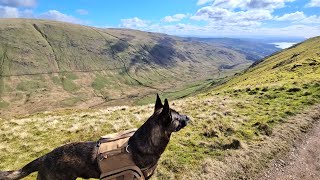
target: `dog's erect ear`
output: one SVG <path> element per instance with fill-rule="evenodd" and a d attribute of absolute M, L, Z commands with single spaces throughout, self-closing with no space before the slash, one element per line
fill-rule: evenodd
<path fill-rule="evenodd" d="M 158 94 L 157 93 L 157 97 L 155 105 L 155 111 L 156 111 L 161 108 L 163 108 L 163 105 L 160 98 Z"/>
<path fill-rule="evenodd" d="M 171 118 L 170 109 L 169 104 L 167 99 L 166 98 L 164 104 L 161 114 L 161 116 L 163 120 L 164 125 L 166 126 L 170 124 L 172 119 Z"/>
<path fill-rule="evenodd" d="M 171 121 L 172 121 L 170 109 L 169 104 L 167 99 L 165 99 L 165 100 L 162 111 L 160 115 L 160 119 L 163 120 L 160 122 L 162 122 L 164 126 L 166 126 L 170 125 Z"/>
<path fill-rule="evenodd" d="M 170 110 L 168 101 L 166 98 L 165 101 L 163 108 L 162 113 L 169 114 L 169 110 Z"/>

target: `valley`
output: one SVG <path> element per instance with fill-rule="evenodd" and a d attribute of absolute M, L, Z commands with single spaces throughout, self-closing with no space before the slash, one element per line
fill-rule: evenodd
<path fill-rule="evenodd" d="M 278 50 L 277 48 L 269 46 L 266 52 L 255 52 L 255 59 L 250 58 L 246 52 L 219 45 L 213 45 L 209 43 L 163 34 L 124 29 L 102 29 L 86 26 L 43 20 L 19 19 L 0 19 L 0 76 L 0 104 L 1 112 L 0 116 L 5 117 L 14 115 L 69 108 L 85 109 L 119 105 L 130 105 L 151 103 L 150 98 L 156 93 L 167 95 L 174 99 L 187 96 L 218 83 L 249 66 L 255 61 Z M 242 46 L 249 47 L 244 41 Z"/>
<path fill-rule="evenodd" d="M 115 36 L 122 39 L 126 38 L 130 45 L 124 45 L 122 41 L 113 48 L 104 50 L 110 58 L 105 65 L 102 60 L 95 63 L 89 57 L 101 58 L 92 47 L 104 45 L 105 41 L 85 47 L 80 41 L 68 41 L 68 46 L 48 36 L 48 43 L 35 48 L 49 47 L 48 57 L 57 61 L 25 62 L 26 69 L 17 70 L 19 63 L 8 61 L 12 55 L 6 53 L 21 50 L 12 46 L 10 51 L 2 49 L 2 81 L 2 105 L 9 109 L 14 105 L 12 98 L 25 99 L 29 95 L 13 96 L 17 87 L 21 93 L 32 90 L 29 99 L 21 109 L 32 106 L 45 108 L 25 112 L 38 112 L 33 113 L 0 118 L 0 162 L 0 169 L 5 170 L 16 169 L 33 159 L 42 155 L 63 144 L 78 141 L 96 140 L 103 135 L 140 126 L 153 111 L 153 104 L 156 92 L 162 92 L 161 97 L 169 97 L 170 106 L 191 118 L 191 123 L 185 128 L 172 136 L 170 143 L 162 157 L 153 179 L 250 179 L 265 169 L 273 159 L 289 151 L 296 139 L 302 137 L 319 120 L 320 112 L 320 37 L 315 37 L 254 62 L 236 50 L 231 50 L 201 42 L 190 43 L 190 39 L 184 40 L 177 37 L 166 37 L 166 43 L 161 45 L 159 41 L 164 39 L 163 34 L 150 34 L 145 32 L 113 29 L 105 30 L 98 29 L 94 37 L 87 37 L 86 42 L 95 37 L 99 40 L 102 33 L 113 45 Z M 101 102 L 105 99 L 115 99 L 114 105 L 123 105 L 93 109 L 68 109 L 50 104 L 55 102 L 66 103 L 65 107 L 76 107 L 74 101 L 86 104 Z M 45 34 L 51 31 L 60 38 L 67 39 L 73 34 L 64 35 L 47 22 L 25 21 L 26 26 L 32 28 L 33 24 L 37 24 L 39 30 Z M 122 91 L 128 97 L 139 94 L 139 106 L 127 105 L 127 97 L 120 101 Z M 115 67 L 120 69 L 110 69 L 106 72 L 97 73 L 69 72 L 69 70 L 90 71 L 104 67 Z M 31 69 L 37 73 L 51 73 L 47 75 L 35 75 L 32 81 L 25 76 L 19 77 L 19 73 L 30 73 Z M 94 53 L 87 56 L 65 47 L 74 47 Z M 127 59 L 139 51 L 143 53 L 133 61 Z M 177 49 L 174 52 L 167 46 L 168 42 Z M 46 67 L 41 70 L 46 72 L 37 72 L 35 67 Z M 30 54 L 30 49 L 25 51 L 26 59 Z M 35 179 L 35 173 L 25 179 Z M 60 57 L 65 57 L 67 61 L 59 62 Z M 80 96 L 89 97 L 78 100 L 74 100 Z M 9 73 L 18 77 L 5 77 Z M 47 103 L 50 107 L 56 111 L 48 111 Z M 142 49 L 136 49 L 130 46 L 138 46 Z M 67 72 L 55 72 L 60 69 Z M 74 63 L 83 58 L 81 63 Z M 172 100 L 183 96 L 183 99 Z M 41 43 L 46 43 L 42 37 Z M 43 86 L 40 82 L 48 83 Z M 45 98 L 45 102 L 38 101 Z M 153 47 L 158 45 L 162 48 Z"/>

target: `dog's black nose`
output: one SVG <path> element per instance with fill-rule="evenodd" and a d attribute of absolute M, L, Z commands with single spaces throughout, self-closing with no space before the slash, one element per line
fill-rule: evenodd
<path fill-rule="evenodd" d="M 190 118 L 188 116 L 184 115 L 183 116 L 183 120 L 187 121 L 186 122 L 190 121 Z"/>

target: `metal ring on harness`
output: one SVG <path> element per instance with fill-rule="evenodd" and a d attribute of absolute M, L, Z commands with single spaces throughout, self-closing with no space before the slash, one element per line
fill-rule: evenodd
<path fill-rule="evenodd" d="M 128 147 L 129 149 L 129 145 L 127 145 L 125 150 L 126 150 L 127 153 L 130 153 Z"/>

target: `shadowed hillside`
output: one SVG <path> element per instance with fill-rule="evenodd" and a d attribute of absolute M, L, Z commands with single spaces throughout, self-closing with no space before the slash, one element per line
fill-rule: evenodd
<path fill-rule="evenodd" d="M 210 45 L 206 43 L 189 41 L 183 38 L 154 33 L 122 29 L 102 29 L 65 23 L 41 20 L 15 19 L 0 19 L 0 72 L 1 76 L 0 83 L 0 107 L 3 114 L 8 112 L 14 114 L 29 113 L 52 109 L 70 107 L 86 108 L 107 105 L 129 104 L 136 103 L 145 103 L 145 100 L 140 101 L 141 97 L 158 92 L 171 92 L 170 96 L 175 98 L 185 96 L 201 88 L 198 82 L 205 82 L 206 86 L 214 85 L 216 79 L 222 78 L 246 67 L 252 63 L 245 55 L 227 48 Z M 189 88 L 188 92 L 180 90 Z"/>

